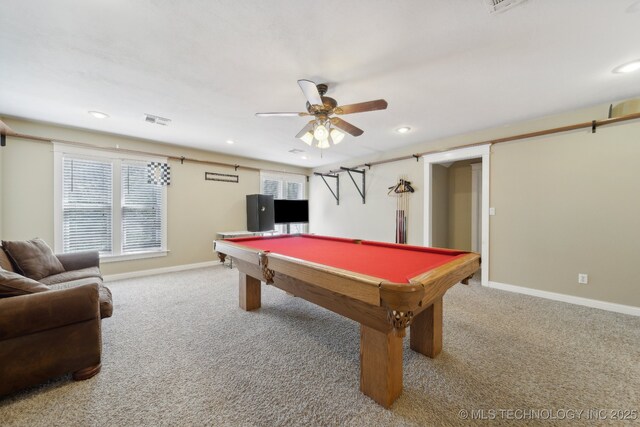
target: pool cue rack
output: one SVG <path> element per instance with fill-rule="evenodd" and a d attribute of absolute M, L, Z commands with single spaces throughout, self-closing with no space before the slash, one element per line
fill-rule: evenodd
<path fill-rule="evenodd" d="M 407 229 L 409 200 L 408 196 L 415 191 L 411 184 L 411 182 L 401 177 L 396 185 L 389 187 L 388 196 L 395 196 L 397 201 L 396 218 L 396 234 L 395 241 L 396 243 L 405 244 L 407 243 Z"/>

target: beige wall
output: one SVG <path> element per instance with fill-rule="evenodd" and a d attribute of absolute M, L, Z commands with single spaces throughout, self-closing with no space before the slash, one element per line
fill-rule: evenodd
<path fill-rule="evenodd" d="M 408 228 L 408 244 L 421 244 L 423 231 L 422 227 L 423 197 L 421 188 L 423 184 L 423 168 L 422 163 L 414 161 L 403 163 L 400 169 L 396 163 L 376 166 L 366 172 L 366 204 L 362 204 L 362 199 L 347 173 L 340 174 L 340 205 L 338 205 L 320 177 L 314 175 L 310 181 L 310 232 L 341 237 L 348 237 L 391 242 L 395 242 L 395 228 L 396 198 L 388 195 L 388 188 L 396 184 L 401 176 L 405 176 L 417 191 L 409 197 Z M 335 189 L 335 179 L 326 178 L 328 183 Z M 354 173 L 355 180 L 361 185 L 361 178 Z"/>
<path fill-rule="evenodd" d="M 490 161 L 490 205 L 496 207 L 496 215 L 490 217 L 490 281 L 633 306 L 640 306 L 640 292 L 637 285 L 636 257 L 640 240 L 640 180 L 636 171 L 640 155 L 640 120 L 600 127 L 594 135 L 587 129 L 493 146 Z M 409 235 L 409 242 L 422 244 L 422 217 L 416 225 L 416 216 L 423 214 L 422 162 L 418 165 L 411 159 L 373 167 L 367 175 L 386 182 L 368 187 L 376 196 L 368 200 L 366 208 L 354 202 L 352 184 L 343 178 L 340 192 L 344 194 L 344 205 L 335 206 L 322 182 L 316 176 L 310 181 L 311 230 L 319 233 L 393 241 L 393 203 L 381 196 L 395 176 L 406 172 L 414 177 L 417 191 L 412 201 L 413 215 Z M 347 166 L 431 150 L 442 150 L 457 146 L 607 117 L 609 104 L 606 104 L 501 127 L 419 144 L 378 155 L 317 169 L 318 173 L 340 166 Z M 580 286 L 577 282 L 577 273 L 589 273 L 589 284 Z"/>
<path fill-rule="evenodd" d="M 432 168 L 432 245 L 435 247 L 449 248 L 449 222 L 450 218 L 449 211 L 449 202 L 450 198 L 449 191 L 449 169 L 442 165 L 434 164 Z"/>
<path fill-rule="evenodd" d="M 7 146 L 3 148 L 2 189 L 2 195 L 4 211 L 3 220 L 3 239 L 8 240 L 14 240 L 26 238 L 40 237 L 53 246 L 53 166 L 52 145 L 44 144 L 7 137 Z M 10 120 L 4 120 L 11 126 Z"/>
<path fill-rule="evenodd" d="M 640 121 L 599 128 L 596 134 L 586 130 L 494 146 L 491 158 L 491 203 L 497 211 L 491 222 L 491 257 L 490 274 L 493 281 L 628 305 L 640 306 L 640 289 L 637 284 L 636 264 L 640 239 L 640 181 L 637 170 L 640 159 Z M 589 273 L 589 285 L 577 284 L 577 273 Z"/>
<path fill-rule="evenodd" d="M 472 177 L 470 164 L 478 162 L 478 159 L 454 162 L 448 169 L 449 187 L 449 198 L 448 247 L 457 249 L 471 251 L 471 181 Z"/>
<path fill-rule="evenodd" d="M 239 184 L 204 180 L 204 172 L 236 173 L 231 168 L 178 161 L 171 161 L 171 184 L 168 188 L 168 244 L 169 254 L 165 257 L 140 260 L 105 263 L 101 266 L 104 274 L 114 274 L 217 260 L 212 250 L 212 243 L 217 231 L 242 230 L 246 228 L 245 194 L 260 193 L 259 172 L 239 169 Z M 53 246 L 54 235 L 53 212 L 53 153 L 51 144 L 9 137 L 0 159 L 2 214 L 0 229 L 5 240 L 14 240 L 41 237 Z M 3 119 L 13 130 L 20 133 L 87 143 L 105 147 L 113 147 L 117 144 L 123 149 L 132 149 L 167 155 L 175 155 L 269 169 L 293 171 L 308 174 L 307 170 L 283 165 L 227 156 L 147 141 L 124 138 L 112 135 L 85 131 L 13 119 Z"/>

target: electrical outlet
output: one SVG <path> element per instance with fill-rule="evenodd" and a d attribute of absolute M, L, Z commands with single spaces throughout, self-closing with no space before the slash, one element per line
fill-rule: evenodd
<path fill-rule="evenodd" d="M 588 274 L 587 274 L 582 273 L 578 274 L 578 283 L 581 284 L 588 284 Z"/>

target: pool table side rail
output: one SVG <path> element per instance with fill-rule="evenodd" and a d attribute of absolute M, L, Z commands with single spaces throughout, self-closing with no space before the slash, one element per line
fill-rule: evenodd
<path fill-rule="evenodd" d="M 384 279 L 353 272 L 296 258 L 248 247 L 233 242 L 217 240 L 215 248 L 218 252 L 250 263 L 261 264 L 261 259 L 265 259 L 267 268 L 317 286 L 333 292 L 341 293 L 374 306 L 380 306 L 380 285 Z M 409 288 L 417 288 L 417 286 L 405 283 L 399 285 Z M 267 254 L 266 259 L 259 254 Z M 257 277 L 261 280 L 266 281 L 261 277 Z"/>
<path fill-rule="evenodd" d="M 458 257 L 434 269 L 418 275 L 409 279 L 409 283 L 415 286 L 420 286 L 423 292 L 419 295 L 420 299 L 417 305 L 421 308 L 429 307 L 435 300 L 443 296 L 447 290 L 456 284 L 472 276 L 480 267 L 480 254 L 472 252 Z M 397 310 L 411 310 L 417 313 L 422 310 L 416 308 L 416 302 L 414 298 L 404 298 L 403 301 L 398 300 L 401 290 L 408 285 L 383 281 L 380 285 L 381 293 L 381 297 L 385 305 L 389 305 L 393 307 Z"/>
<path fill-rule="evenodd" d="M 300 298 L 359 323 L 380 331 L 389 332 L 393 329 L 387 318 L 387 308 L 370 304 L 320 287 L 291 276 L 286 275 L 276 271 L 271 285 Z M 254 263 L 234 259 L 234 263 L 242 274 L 246 274 L 253 277 L 260 277 L 262 268 Z"/>
<path fill-rule="evenodd" d="M 268 259 L 269 267 L 281 273 L 315 285 L 333 292 L 337 292 L 372 305 L 380 306 L 380 284 L 383 279 L 330 266 L 302 260 L 296 258 L 274 253 L 268 253 Z"/>

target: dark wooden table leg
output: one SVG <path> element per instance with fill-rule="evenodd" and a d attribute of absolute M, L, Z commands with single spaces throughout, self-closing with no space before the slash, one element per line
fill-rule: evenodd
<path fill-rule="evenodd" d="M 239 275 L 239 307 L 246 311 L 250 311 L 261 307 L 261 281 L 244 273 L 240 272 Z"/>
<path fill-rule="evenodd" d="M 410 348 L 431 358 L 436 357 L 442 350 L 443 309 L 442 300 L 442 296 L 433 302 L 433 304 L 413 318 L 410 328 Z"/>
<path fill-rule="evenodd" d="M 403 369 L 402 364 L 402 338 L 395 335 L 393 331 L 383 332 L 368 327 L 361 324 L 360 329 L 361 333 L 360 352 L 360 388 L 362 392 L 384 407 L 388 409 L 402 392 Z"/>

